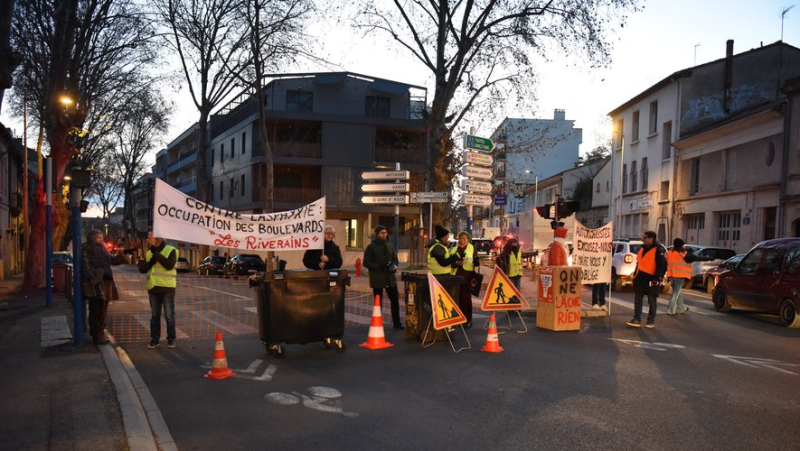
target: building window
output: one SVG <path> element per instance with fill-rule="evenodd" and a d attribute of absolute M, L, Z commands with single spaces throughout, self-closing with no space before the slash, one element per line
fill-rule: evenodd
<path fill-rule="evenodd" d="M 244 155 L 246 151 L 246 132 L 243 132 L 241 138 L 241 154 Z"/>
<path fill-rule="evenodd" d="M 662 181 L 661 183 L 660 196 L 660 200 L 663 201 L 669 200 L 669 181 Z"/>
<path fill-rule="evenodd" d="M 637 175 L 637 163 L 636 161 L 632 161 L 631 166 L 630 177 L 631 183 L 630 192 L 634 192 L 638 190 Z"/>
<path fill-rule="evenodd" d="M 220 149 L 220 162 L 221 164 L 224 163 L 224 143 L 222 143 Z"/>
<path fill-rule="evenodd" d="M 696 195 L 699 191 L 700 169 L 700 158 L 696 158 L 691 161 L 691 169 L 690 182 L 689 195 Z"/>
<path fill-rule="evenodd" d="M 658 101 L 654 101 L 650 103 L 649 116 L 649 125 L 648 132 L 650 136 L 657 133 L 658 109 Z"/>
<path fill-rule="evenodd" d="M 644 157 L 642 159 L 642 163 L 640 172 L 641 184 L 642 190 L 647 190 L 648 186 L 648 180 L 649 182 L 648 175 L 648 170 L 647 159 L 648 158 Z"/>
<path fill-rule="evenodd" d="M 640 112 L 638 110 L 633 113 L 632 117 L 631 132 L 631 138 L 633 143 L 639 141 Z"/>
<path fill-rule="evenodd" d="M 704 229 L 704 224 L 705 214 L 701 213 L 702 214 L 694 214 L 686 215 L 687 226 L 689 229 L 698 230 Z"/>
<path fill-rule="evenodd" d="M 235 156 L 235 138 L 231 138 L 231 150 L 230 148 L 231 154 L 231 158 L 234 158 Z"/>
<path fill-rule="evenodd" d="M 387 118 L 390 117 L 390 98 L 378 96 L 365 96 L 365 116 L 372 117 L 383 117 Z"/>
<path fill-rule="evenodd" d="M 222 181 L 220 181 L 220 200 L 223 200 L 224 198 L 224 180 Z"/>
<path fill-rule="evenodd" d="M 628 186 L 628 182 L 627 165 L 623 163 L 622 176 L 622 193 L 624 194 L 628 192 L 627 188 Z"/>
<path fill-rule="evenodd" d="M 286 111 L 297 112 L 313 112 L 313 92 L 298 90 L 287 90 Z"/>
<path fill-rule="evenodd" d="M 615 150 L 620 150 L 622 147 L 623 138 L 624 132 L 623 134 L 624 126 L 624 120 L 621 118 L 616 121 L 616 125 L 614 128 L 615 132 L 613 137 L 614 145 L 613 145 Z"/>
<path fill-rule="evenodd" d="M 214 160 L 215 152 L 214 148 L 211 148 L 211 159 L 210 157 L 211 163 L 212 168 L 214 164 Z"/>
<path fill-rule="evenodd" d="M 596 191 L 594 192 L 599 193 L 600 191 L 600 183 L 597 183 L 596 186 Z"/>
<path fill-rule="evenodd" d="M 240 186 L 240 194 L 242 197 L 245 196 L 245 174 L 243 174 L 241 175 Z"/>
<path fill-rule="evenodd" d="M 276 172 L 274 175 L 274 184 L 275 188 L 285 188 L 298 189 L 302 188 L 302 175 L 298 172 Z"/>
<path fill-rule="evenodd" d="M 378 224 L 385 224 L 388 230 L 389 235 L 394 235 L 394 216 L 378 216 Z M 399 235 L 405 235 L 406 223 L 406 218 L 403 216 L 399 216 Z"/>
<path fill-rule="evenodd" d="M 610 181 L 606 181 L 606 192 L 609 192 L 610 188 Z"/>
<path fill-rule="evenodd" d="M 662 160 L 669 160 L 671 157 L 671 144 L 672 122 L 667 122 L 663 124 L 662 143 Z"/>
<path fill-rule="evenodd" d="M 723 246 L 727 247 L 731 245 L 731 242 L 736 242 L 740 240 L 740 217 L 741 213 L 737 211 L 732 211 L 730 212 L 720 213 L 718 217 L 717 244 Z"/>

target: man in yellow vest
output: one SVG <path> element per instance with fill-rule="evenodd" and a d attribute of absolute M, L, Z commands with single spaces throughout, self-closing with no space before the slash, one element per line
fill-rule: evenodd
<path fill-rule="evenodd" d="M 436 225 L 435 230 L 436 238 L 430 241 L 427 261 L 429 272 L 435 276 L 450 275 L 452 265 L 461 259 L 457 254 L 451 254 L 447 246 L 447 242 L 449 237 L 449 231 L 443 227 Z"/>
<path fill-rule="evenodd" d="M 685 242 L 679 238 L 675 238 L 673 242 L 673 249 L 666 254 L 667 264 L 667 276 L 671 279 L 671 283 L 673 292 L 668 305 L 667 314 L 670 315 L 682 314 L 689 310 L 689 307 L 685 306 L 683 301 L 682 290 L 684 284 L 686 280 L 691 280 L 692 276 L 692 270 L 691 263 L 695 261 L 710 261 L 714 258 L 700 256 L 696 256 L 688 252 L 684 247 Z"/>
<path fill-rule="evenodd" d="M 634 275 L 633 284 L 635 296 L 634 301 L 634 318 L 626 323 L 630 327 L 641 328 L 641 318 L 644 295 L 648 297 L 649 310 L 645 328 L 654 329 L 657 306 L 657 298 L 661 288 L 661 282 L 666 272 L 667 264 L 662 247 L 658 243 L 656 239 L 657 235 L 654 231 L 645 231 L 642 238 L 643 244 L 637 255 L 637 266 Z"/>
<path fill-rule="evenodd" d="M 504 245 L 501 253 L 496 257 L 497 264 L 509 278 L 514 285 L 519 290 L 521 287 L 521 278 L 523 273 L 521 252 L 518 238 L 512 237 Z"/>
<path fill-rule="evenodd" d="M 147 274 L 147 288 L 151 310 L 150 331 L 151 339 L 148 345 L 148 349 L 154 349 L 160 347 L 161 327 L 161 313 L 163 309 L 167 327 L 167 348 L 174 348 L 176 337 L 175 314 L 175 296 L 177 281 L 177 272 L 175 268 L 179 253 L 177 249 L 167 244 L 161 237 L 151 237 L 147 238 L 150 247 L 146 254 L 146 259 L 139 263 L 139 272 Z"/>

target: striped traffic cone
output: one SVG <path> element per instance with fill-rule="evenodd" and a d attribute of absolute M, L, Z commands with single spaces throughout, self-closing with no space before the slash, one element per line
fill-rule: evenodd
<path fill-rule="evenodd" d="M 394 346 L 394 345 L 386 341 L 385 338 L 382 317 L 381 300 L 380 295 L 376 295 L 373 308 L 373 312 L 367 341 L 359 345 L 372 350 L 382 349 Z"/>
<path fill-rule="evenodd" d="M 214 358 L 211 370 L 203 377 L 214 379 L 225 379 L 233 376 L 236 374 L 228 368 L 224 347 L 222 339 L 222 335 L 220 332 L 216 332 L 214 355 Z"/>
<path fill-rule="evenodd" d="M 499 344 L 496 322 L 495 315 L 496 314 L 492 313 L 488 330 L 487 339 L 485 346 L 480 349 L 484 352 L 497 353 L 504 351 L 504 350 Z"/>

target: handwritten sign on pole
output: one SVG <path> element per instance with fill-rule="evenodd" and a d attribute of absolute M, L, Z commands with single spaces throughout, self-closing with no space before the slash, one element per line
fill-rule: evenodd
<path fill-rule="evenodd" d="M 574 267 L 580 267 L 582 271 L 582 284 L 610 283 L 611 274 L 613 247 L 613 223 L 609 222 L 601 228 L 593 229 L 586 227 L 575 219 L 574 223 L 572 263 Z"/>

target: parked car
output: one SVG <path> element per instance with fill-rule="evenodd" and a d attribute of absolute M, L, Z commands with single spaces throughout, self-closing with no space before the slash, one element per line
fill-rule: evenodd
<path fill-rule="evenodd" d="M 180 257 L 179 257 L 176 263 L 175 268 L 177 272 L 182 273 L 188 272 L 192 272 L 192 268 L 190 264 L 186 258 Z"/>
<path fill-rule="evenodd" d="M 611 287 L 611 291 L 619 291 L 625 286 L 633 286 L 633 277 L 637 264 L 637 259 L 638 253 L 643 245 L 642 241 L 638 239 L 620 239 L 613 241 L 612 252 Z M 664 287 L 664 292 L 668 291 L 668 286 L 665 282 Z M 659 245 L 665 253 L 667 251 L 660 242 Z"/>
<path fill-rule="evenodd" d="M 207 256 L 201 263 L 198 267 L 198 274 L 207 276 L 212 275 L 223 275 L 223 268 L 227 260 L 225 257 L 219 256 Z"/>
<path fill-rule="evenodd" d="M 61 251 L 59 252 L 54 252 L 52 259 L 52 264 L 73 264 L 72 252 L 66 251 Z"/>
<path fill-rule="evenodd" d="M 762 242 L 753 247 L 732 270 L 723 272 L 717 275 L 715 281 L 715 288 L 712 296 L 715 309 L 721 312 L 727 312 L 734 308 L 743 308 L 772 313 L 777 313 L 782 324 L 791 328 L 800 328 L 800 238 L 782 238 Z"/>
<path fill-rule="evenodd" d="M 692 280 L 684 285 L 684 289 L 690 289 L 694 283 L 703 283 L 703 275 L 706 271 L 715 267 L 724 261 L 736 255 L 736 250 L 719 247 L 703 246 L 687 244 L 683 246 L 687 251 L 695 255 L 700 256 L 714 258 L 710 261 L 697 261 L 691 263 L 692 269 Z M 671 250 L 672 246 L 666 249 Z"/>
<path fill-rule="evenodd" d="M 707 268 L 702 277 L 702 282 L 709 294 L 713 293 L 715 285 L 715 277 L 723 271 L 731 270 L 743 258 L 745 254 L 738 254 L 713 267 L 708 269 Z"/>
<path fill-rule="evenodd" d="M 236 254 L 229 260 L 225 264 L 223 268 L 223 273 L 225 276 L 234 275 L 248 275 L 253 273 L 266 271 L 266 265 L 264 260 L 260 256 L 253 254 Z"/>

